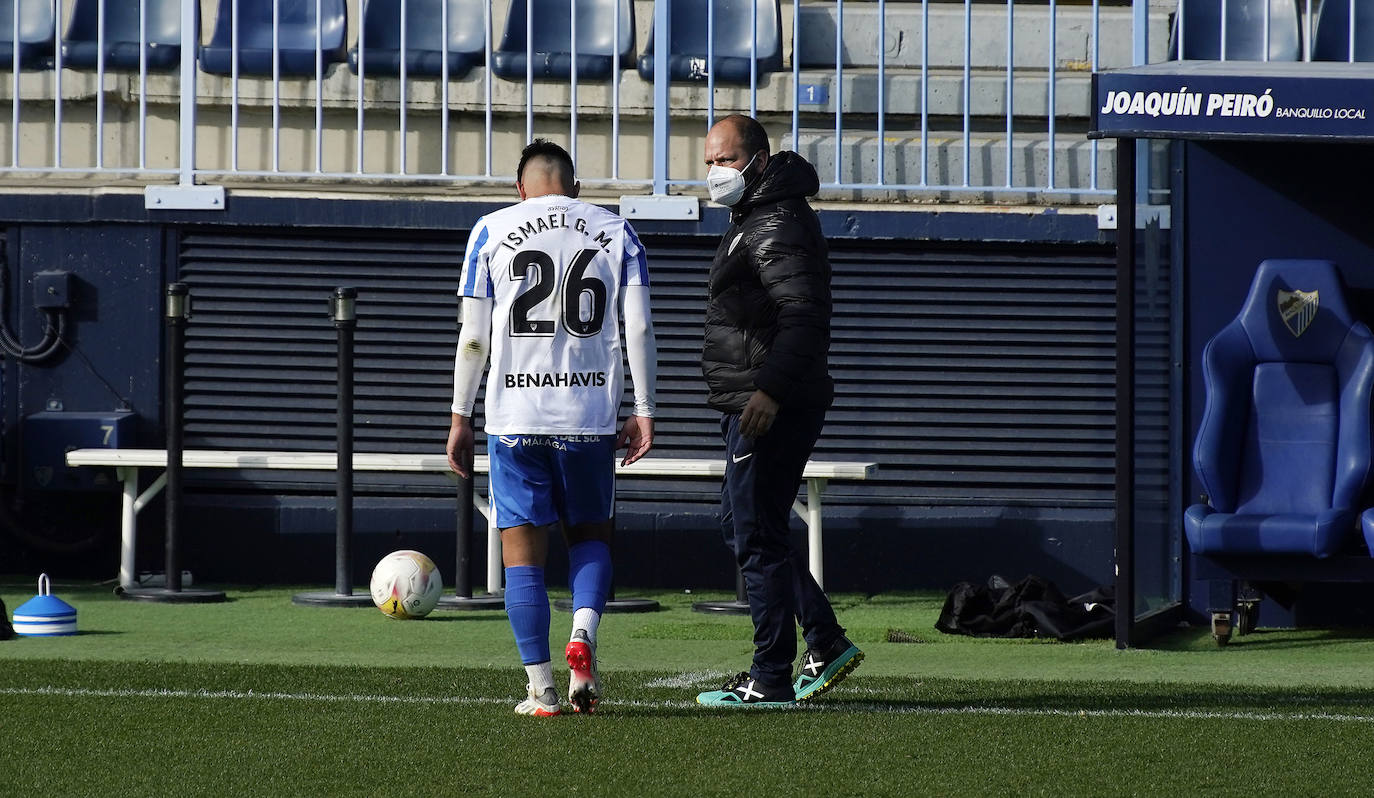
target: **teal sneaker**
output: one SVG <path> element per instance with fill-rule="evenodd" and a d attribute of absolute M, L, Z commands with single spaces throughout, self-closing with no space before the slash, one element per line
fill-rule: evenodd
<path fill-rule="evenodd" d="M 795 695 L 798 702 L 809 700 L 831 689 L 848 676 L 860 664 L 865 654 L 842 635 L 828 650 L 823 652 L 808 648 L 802 658 L 802 663 L 794 688 Z"/>
<path fill-rule="evenodd" d="M 794 706 L 796 702 L 791 687 L 770 688 L 760 685 L 750 674 L 742 672 L 733 677 L 718 690 L 699 693 L 696 700 L 699 704 L 712 707 L 740 707 L 777 708 Z"/>

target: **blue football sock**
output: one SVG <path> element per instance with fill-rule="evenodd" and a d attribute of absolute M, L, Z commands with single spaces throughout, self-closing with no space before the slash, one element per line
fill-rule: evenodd
<path fill-rule="evenodd" d="M 612 569 L 609 545 L 601 541 L 583 541 L 569 546 L 569 577 L 574 609 L 589 608 L 599 614 L 603 613 L 611 583 Z"/>
<path fill-rule="evenodd" d="M 512 566 L 505 568 L 505 606 L 523 664 L 528 665 L 550 661 L 549 634 L 551 614 L 542 568 L 534 566 Z"/>

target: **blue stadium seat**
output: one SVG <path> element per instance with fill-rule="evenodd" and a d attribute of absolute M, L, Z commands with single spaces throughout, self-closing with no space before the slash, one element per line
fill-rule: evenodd
<path fill-rule="evenodd" d="M 136 71 L 140 69 L 140 13 L 138 0 L 105 0 L 104 63 L 106 69 Z M 150 70 L 169 70 L 180 66 L 181 12 L 179 0 L 145 0 L 146 33 L 142 38 L 147 44 L 147 65 Z M 62 43 L 63 66 L 75 68 L 97 69 L 99 50 L 99 0 L 74 0 L 69 26 Z"/>
<path fill-rule="evenodd" d="M 1225 48 L 1227 60 L 1264 60 L 1265 45 L 1264 41 L 1265 7 L 1267 1 L 1270 16 L 1269 25 L 1268 56 L 1270 61 L 1296 61 L 1302 58 L 1300 14 L 1297 0 L 1226 0 Z M 1222 0 L 1179 0 L 1179 11 L 1175 16 L 1170 45 L 1170 58 L 1192 60 L 1221 60 L 1223 27 L 1221 21 Z M 1178 35 L 1182 26 L 1182 42 Z"/>
<path fill-rule="evenodd" d="M 320 4 L 320 29 L 321 39 L 319 61 L 327 71 L 329 64 L 343 62 L 347 55 L 347 20 L 345 0 L 276 0 L 278 7 L 278 33 L 281 75 L 312 76 L 316 73 L 316 2 Z M 238 15 L 239 71 L 242 75 L 271 76 L 273 72 L 273 0 L 237 0 Z M 232 18 L 233 0 L 220 0 L 215 28 L 210 43 L 202 47 L 200 55 L 201 70 L 209 73 L 228 75 L 232 70 Z"/>
<path fill-rule="evenodd" d="M 579 79 L 607 79 L 612 73 L 614 53 L 619 52 L 623 69 L 633 66 L 635 34 L 633 4 L 628 0 L 572 0 L 576 3 L 577 31 L 577 71 Z M 534 78 L 564 80 L 572 74 L 572 19 L 569 0 L 528 0 L 532 8 L 530 14 L 533 21 L 532 49 Z M 503 38 L 492 56 L 492 71 L 506 78 L 524 80 L 526 75 L 527 44 L 526 37 L 527 0 L 511 1 Z M 619 37 L 615 34 L 615 16 L 618 3 L 620 20 Z"/>
<path fill-rule="evenodd" d="M 1349 313 L 1338 269 L 1327 260 L 1267 260 L 1260 264 L 1240 314 L 1207 343 L 1203 352 L 1205 409 L 1193 450 L 1194 464 L 1209 503 L 1188 507 L 1184 527 L 1191 550 L 1197 554 L 1302 554 L 1323 558 L 1341 552 L 1355 535 L 1357 507 L 1369 482 L 1371 467 L 1371 397 L 1374 393 L 1374 334 Z"/>
<path fill-rule="evenodd" d="M 21 69 L 42 69 L 51 68 L 54 51 L 55 30 L 52 0 L 17 0 L 19 4 L 19 26 L 17 42 Z M 16 0 L 0 0 L 0 71 L 9 71 L 13 67 L 16 39 L 13 21 Z"/>
<path fill-rule="evenodd" d="M 709 72 L 713 71 L 718 82 L 749 83 L 753 16 L 751 3 L 746 0 L 674 0 L 671 12 L 671 43 L 669 59 L 670 78 L 675 81 L 707 81 Z M 756 0 L 758 36 L 756 49 L 759 75 L 782 69 L 782 57 L 780 15 L 777 0 Z M 652 36 L 638 62 L 638 71 L 646 81 L 654 79 L 654 42 Z M 708 63 L 708 8 L 714 4 L 712 60 Z"/>
<path fill-rule="evenodd" d="M 1313 24 L 1314 30 L 1311 43 L 1312 59 L 1320 61 L 1352 61 L 1363 62 L 1374 61 L 1374 5 L 1366 0 L 1355 0 L 1355 29 L 1354 58 L 1349 57 L 1351 49 L 1349 38 L 1351 0 L 1322 0 L 1317 10 Z"/>
<path fill-rule="evenodd" d="M 406 17 L 404 27 L 406 37 L 404 59 L 408 75 L 441 76 L 444 58 L 443 3 L 447 1 L 447 56 L 450 79 L 460 79 L 475 65 L 484 62 L 486 43 L 483 27 L 484 0 L 407 0 L 405 7 Z M 362 14 L 363 68 L 366 75 L 399 75 L 402 61 L 401 38 L 401 0 L 367 0 Z M 359 72 L 359 48 L 355 46 L 349 53 L 349 67 L 355 74 Z"/>

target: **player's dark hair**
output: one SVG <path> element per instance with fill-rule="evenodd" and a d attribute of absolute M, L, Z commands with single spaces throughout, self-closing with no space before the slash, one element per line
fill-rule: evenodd
<path fill-rule="evenodd" d="M 734 114 L 725 118 L 733 121 L 739 131 L 744 151 L 748 156 L 761 150 L 767 155 L 771 156 L 769 140 L 766 132 L 760 123 L 754 118 L 741 114 Z"/>
<path fill-rule="evenodd" d="M 571 157 L 567 151 L 559 145 L 542 138 L 536 138 L 523 149 L 517 170 L 517 181 L 523 182 L 523 173 L 527 163 L 532 159 L 537 158 L 546 159 L 558 165 L 561 178 L 565 189 L 571 189 L 575 181 L 574 165 Z"/>

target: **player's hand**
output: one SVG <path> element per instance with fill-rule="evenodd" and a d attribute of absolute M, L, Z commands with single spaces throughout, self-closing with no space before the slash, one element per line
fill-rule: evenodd
<path fill-rule="evenodd" d="M 755 390 L 747 402 L 742 412 L 740 422 L 740 434 L 746 437 L 755 438 L 760 437 L 769 431 L 776 417 L 779 407 L 778 402 L 761 390 Z"/>
<path fill-rule="evenodd" d="M 451 469 L 464 478 L 470 478 L 474 456 L 474 435 L 469 419 L 457 414 L 453 414 L 446 448 L 448 460 Z"/>
<path fill-rule="evenodd" d="M 628 465 L 635 462 L 648 453 L 652 446 L 653 438 L 653 418 L 631 415 L 626 420 L 617 440 L 616 448 L 628 450 L 620 465 Z"/>

